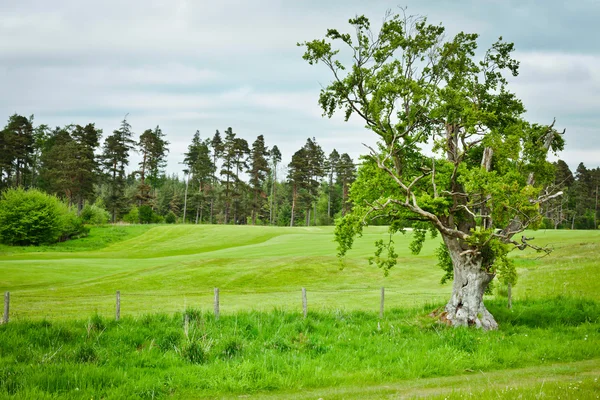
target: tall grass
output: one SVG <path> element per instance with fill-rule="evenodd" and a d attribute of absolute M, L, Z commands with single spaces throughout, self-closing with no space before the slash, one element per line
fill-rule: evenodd
<path fill-rule="evenodd" d="M 0 397 L 33 398 L 52 398 L 59 396 L 74 398 L 120 398 L 197 397 L 347 386 L 365 386 L 408 379 L 449 376 L 475 371 L 489 371 L 600 358 L 600 304 L 589 300 L 556 298 L 515 302 L 513 311 L 506 310 L 504 302 L 493 302 L 488 306 L 501 323 L 501 330 L 494 332 L 450 328 L 438 324 L 426 315 L 433 307 L 391 310 L 382 321 L 375 313 L 334 311 L 325 313 L 310 313 L 306 320 L 301 314 L 274 310 L 270 312 L 244 312 L 222 316 L 217 322 L 211 314 L 196 310 L 187 310 L 189 325 L 184 323 L 184 315 L 149 315 L 137 318 L 125 318 L 118 322 L 95 315 L 86 320 L 54 322 L 46 321 L 20 321 L 0 326 Z"/>

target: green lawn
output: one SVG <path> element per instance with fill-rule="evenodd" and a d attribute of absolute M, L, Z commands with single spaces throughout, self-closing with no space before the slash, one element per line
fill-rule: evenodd
<path fill-rule="evenodd" d="M 343 270 L 335 256 L 336 250 L 331 227 L 299 228 L 282 228 L 239 226 L 177 226 L 93 228 L 90 237 L 33 252 L 31 248 L 0 248 L 0 291 L 11 291 L 11 313 L 13 318 L 82 318 L 96 312 L 102 315 L 113 315 L 116 289 L 121 291 L 122 315 L 136 315 L 152 312 L 175 312 L 191 306 L 207 310 L 212 308 L 213 287 L 220 287 L 222 313 L 244 310 L 269 310 L 274 307 L 297 311 L 301 306 L 300 287 L 307 287 L 310 310 L 378 310 L 380 286 L 386 287 L 386 307 L 405 307 L 446 301 L 450 292 L 450 285 L 439 285 L 442 272 L 436 265 L 433 253 L 439 239 L 428 240 L 421 254 L 413 257 L 408 249 L 411 233 L 399 234 L 394 238 L 399 255 L 398 265 L 387 278 L 376 268 L 368 265 L 368 257 L 372 255 L 374 241 L 387 235 L 384 227 L 370 227 L 348 255 Z M 514 252 L 520 267 L 520 280 L 514 291 L 515 298 L 534 298 L 560 295 L 585 297 L 600 300 L 600 271 L 596 260 L 600 250 L 600 232 L 572 231 L 539 231 L 534 234 L 537 244 L 555 247 L 552 255 L 542 258 L 532 252 Z"/>
<path fill-rule="evenodd" d="M 125 226 L 93 228 L 89 237 L 53 246 L 36 248 L 0 247 L 0 291 L 11 291 L 11 323 L 0 327 L 0 398 L 150 398 L 167 396 L 181 398 L 239 398 L 396 398 L 400 397 L 469 398 L 529 398 L 598 398 L 600 367 L 600 231 L 529 231 L 536 244 L 554 247 L 553 253 L 544 257 L 530 251 L 512 253 L 520 272 L 512 311 L 505 309 L 506 299 L 497 295 L 487 296 L 489 307 L 500 323 L 500 331 L 487 333 L 436 326 L 426 315 L 434 308 L 443 305 L 450 293 L 451 285 L 440 285 L 441 274 L 433 253 L 440 239 L 428 240 L 419 256 L 409 254 L 410 232 L 394 236 L 400 260 L 388 277 L 367 262 L 376 240 L 387 236 L 385 227 L 370 227 L 357 242 L 340 270 L 331 227 L 283 228 L 241 226 Z M 222 319 L 216 322 L 212 315 L 213 287 L 220 287 Z M 301 287 L 308 290 L 309 319 L 301 320 Z M 386 317 L 378 321 L 380 289 L 386 287 Z M 121 290 L 121 323 L 114 322 L 115 290 Z M 187 336 L 184 332 L 181 313 L 187 309 L 192 320 Z"/>

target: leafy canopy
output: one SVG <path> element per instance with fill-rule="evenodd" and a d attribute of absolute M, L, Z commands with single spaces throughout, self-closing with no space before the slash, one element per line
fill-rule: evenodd
<path fill-rule="evenodd" d="M 544 191 L 545 183 L 552 177 L 552 165 L 546 161 L 547 152 L 561 150 L 564 144 L 562 137 L 551 125 L 531 124 L 523 118 L 525 109 L 522 103 L 508 88 L 508 76 L 517 76 L 519 63 L 511 57 L 515 46 L 500 39 L 483 52 L 478 51 L 477 34 L 459 33 L 448 40 L 443 26 L 429 24 L 425 17 L 387 13 L 380 31 L 374 32 L 368 19 L 362 15 L 349 20 L 353 35 L 330 28 L 324 38 L 298 44 L 306 49 L 303 58 L 310 64 L 322 63 L 332 72 L 332 82 L 321 90 L 319 104 L 329 118 L 339 109 L 347 119 L 358 116 L 378 138 L 377 146 L 370 148 L 350 193 L 356 208 L 336 226 L 339 255 L 343 256 L 351 247 L 355 236 L 360 234 L 363 226 L 376 219 L 387 219 L 392 234 L 411 225 L 415 230 L 411 251 L 419 252 L 427 230 L 441 233 L 445 243 L 459 243 L 461 255 L 468 254 L 481 259 L 483 267 L 492 274 L 504 271 L 505 276 L 512 276 L 511 264 L 506 255 L 513 248 L 536 247 L 525 236 L 519 241 L 512 238 L 527 228 L 535 228 L 539 220 L 539 204 L 559 194 Z M 377 242 L 377 251 L 372 261 L 387 272 L 396 262 L 391 235 L 389 242 Z M 451 265 L 448 249 L 443 247 L 438 251 L 442 265 Z"/>

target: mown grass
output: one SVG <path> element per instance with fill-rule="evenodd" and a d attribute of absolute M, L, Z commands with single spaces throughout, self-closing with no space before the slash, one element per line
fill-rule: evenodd
<path fill-rule="evenodd" d="M 359 388 L 394 382 L 469 374 L 535 366 L 545 366 L 600 358 L 600 304 L 594 301 L 557 298 L 517 302 L 512 313 L 500 302 L 491 302 L 490 308 L 502 324 L 497 332 L 485 332 L 469 329 L 454 329 L 438 325 L 426 316 L 429 308 L 397 309 L 389 312 L 382 321 L 373 313 L 336 311 L 310 314 L 306 320 L 300 314 L 274 310 L 270 312 L 242 312 L 215 319 L 213 314 L 188 309 L 189 324 L 186 331 L 183 314 L 128 317 L 118 322 L 95 315 L 86 320 L 72 321 L 21 321 L 0 326 L 0 397 L 33 398 L 52 398 L 59 396 L 73 398 L 154 398 L 163 397 L 186 398 L 217 397 L 223 395 L 267 395 L 273 392 L 290 394 L 309 389 L 331 391 L 335 388 Z M 596 364 L 591 370 L 600 373 L 600 365 Z"/>
<path fill-rule="evenodd" d="M 0 291 L 11 291 L 13 318 L 80 318 L 96 312 L 105 317 L 114 313 L 114 291 L 121 290 L 123 315 L 138 315 L 150 312 L 181 312 L 187 305 L 206 310 L 212 309 L 212 288 L 220 287 L 223 313 L 253 310 L 269 311 L 274 307 L 297 312 L 300 307 L 300 288 L 307 287 L 311 311 L 337 309 L 374 311 L 378 309 L 380 287 L 386 286 L 386 307 L 403 307 L 442 302 L 448 298 L 451 286 L 438 284 L 443 273 L 435 264 L 434 250 L 438 244 L 438 239 L 427 241 L 421 255 L 412 256 L 407 248 L 412 234 L 394 236 L 399 255 L 398 264 L 387 278 L 379 269 L 368 265 L 368 258 L 373 254 L 375 241 L 386 236 L 385 227 L 370 227 L 348 255 L 342 270 L 336 256 L 331 227 L 301 228 L 283 228 L 240 226 L 164 226 L 98 227 L 88 238 L 76 240 L 60 250 L 40 247 L 38 253 L 15 249 L 0 255 Z M 591 298 L 600 301 L 597 283 L 600 279 L 597 256 L 600 252 L 600 232 L 560 231 L 542 231 L 533 233 L 538 244 L 555 246 L 552 255 L 540 259 L 538 253 L 514 251 L 520 274 L 520 281 L 513 291 L 515 298 L 536 298 L 559 295 Z"/>
<path fill-rule="evenodd" d="M 94 226 L 90 228 L 90 235 L 75 240 L 71 240 L 50 245 L 36 246 L 11 246 L 0 243 L 0 258 L 17 255 L 25 253 L 29 255 L 25 257 L 30 257 L 31 253 L 52 253 L 92 251 L 102 249 L 112 244 L 127 240 L 141 235 L 152 227 L 148 225 L 107 225 L 105 226 Z M 46 254 L 46 257 L 50 256 Z"/>

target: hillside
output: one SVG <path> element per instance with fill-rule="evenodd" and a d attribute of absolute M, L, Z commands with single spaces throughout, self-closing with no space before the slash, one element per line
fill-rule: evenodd
<path fill-rule="evenodd" d="M 394 239 L 399 256 L 398 264 L 386 278 L 376 267 L 368 266 L 368 257 L 373 254 L 375 240 L 387 237 L 384 227 L 369 227 L 348 255 L 343 270 L 335 255 L 336 250 L 331 227 L 283 228 L 240 226 L 174 225 L 139 228 L 135 226 L 119 227 L 120 236 L 106 241 L 107 245 L 89 245 L 106 236 L 111 228 L 94 228 L 90 237 L 52 248 L 26 249 L 3 247 L 0 251 L 0 291 L 11 291 L 11 318 L 50 318 L 85 317 L 95 312 L 108 316 L 114 313 L 114 291 L 121 290 L 123 315 L 136 315 L 154 312 L 178 312 L 189 306 L 207 310 L 212 309 L 213 287 L 219 287 L 221 292 L 221 309 L 224 313 L 242 310 L 300 309 L 300 287 L 307 287 L 310 309 L 379 310 L 379 287 L 386 286 L 386 308 L 444 303 L 450 292 L 450 285 L 439 285 L 442 272 L 435 264 L 434 250 L 438 244 L 438 239 L 427 240 L 421 254 L 413 257 L 408 250 L 411 233 L 395 235 Z M 600 277 L 596 261 L 600 248 L 600 232 L 580 231 L 539 231 L 534 233 L 537 243 L 552 246 L 555 252 L 543 258 L 533 252 L 514 252 L 520 271 L 520 280 L 514 291 L 515 299 L 564 295 L 600 299 L 596 284 Z"/>

